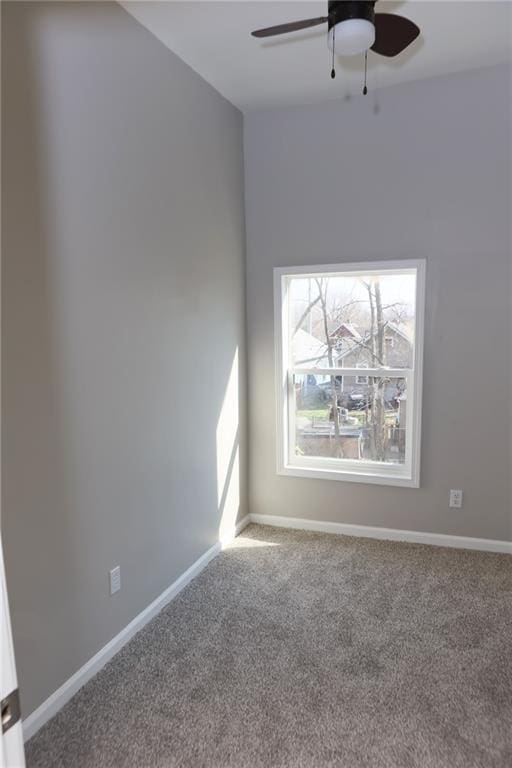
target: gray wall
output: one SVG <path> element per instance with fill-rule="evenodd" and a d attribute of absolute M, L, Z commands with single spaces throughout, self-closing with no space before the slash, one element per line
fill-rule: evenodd
<path fill-rule="evenodd" d="M 245 429 L 235 406 L 237 370 L 244 371 L 244 249 L 242 115 L 116 4 L 18 3 L 2 3 L 3 231 L 3 536 L 24 716 L 38 705 L 217 541 L 221 517 L 245 512 L 245 452 L 239 458 L 242 477 L 238 478 L 237 442 L 244 446 Z M 108 593 L 108 570 L 120 564 L 123 590 L 112 598 Z"/>
<path fill-rule="evenodd" d="M 502 66 L 384 89 L 376 94 L 318 106 L 258 112 L 245 117 L 245 142 L 250 425 L 250 510 L 256 513 L 502 539 L 512 539 L 510 394 L 511 388 L 511 237 L 510 233 L 512 128 L 510 67 Z M 427 298 L 421 486 L 420 490 L 275 476 L 275 451 L 272 267 L 278 266 L 419 257 L 427 260 Z M 448 510 L 449 488 L 463 488 L 465 495 L 463 510 Z"/>

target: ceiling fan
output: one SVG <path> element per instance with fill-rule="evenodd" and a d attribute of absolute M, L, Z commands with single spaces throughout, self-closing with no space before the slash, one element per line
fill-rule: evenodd
<path fill-rule="evenodd" d="M 376 0 L 329 0 L 327 16 L 302 20 L 256 30 L 252 32 L 253 37 L 264 38 L 288 33 L 328 23 L 328 46 L 332 53 L 333 62 L 331 77 L 335 77 L 334 62 L 334 54 L 349 55 L 365 52 L 365 71 L 366 69 L 366 54 L 369 49 L 385 57 L 394 57 L 407 48 L 420 34 L 418 26 L 408 19 L 399 15 L 384 13 L 375 13 L 374 7 Z M 365 87 L 363 92 L 367 93 L 365 76 Z"/>

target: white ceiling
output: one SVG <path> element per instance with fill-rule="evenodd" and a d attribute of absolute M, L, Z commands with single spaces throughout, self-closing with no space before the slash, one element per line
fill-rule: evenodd
<path fill-rule="evenodd" d="M 261 40 L 249 36 L 252 29 L 326 14 L 327 2 L 309 2 L 233 0 L 227 2 L 186 0 L 181 2 L 122 2 L 123 6 L 141 23 L 229 100 L 243 110 L 320 102 L 362 92 L 362 56 L 338 58 L 336 80 L 330 78 L 330 62 L 326 44 L 326 29 L 319 27 L 271 39 Z M 379 0 L 376 11 L 397 12 L 412 19 L 421 28 L 422 34 L 407 50 L 393 60 L 370 53 L 368 79 L 369 91 L 393 84 L 495 64 L 512 58 L 512 2 L 508 0 Z"/>

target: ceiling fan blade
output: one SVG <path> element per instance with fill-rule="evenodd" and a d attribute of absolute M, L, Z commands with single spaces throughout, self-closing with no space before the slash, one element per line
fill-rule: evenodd
<path fill-rule="evenodd" d="M 420 33 L 418 26 L 408 19 L 399 15 L 382 13 L 377 13 L 375 16 L 375 22 L 376 38 L 371 50 L 379 54 L 389 57 L 396 56 L 404 50 L 417 38 Z"/>
<path fill-rule="evenodd" d="M 257 30 L 251 33 L 253 37 L 262 38 L 297 31 L 319 25 L 328 21 L 328 17 L 319 17 L 310 19 L 293 22 Z"/>

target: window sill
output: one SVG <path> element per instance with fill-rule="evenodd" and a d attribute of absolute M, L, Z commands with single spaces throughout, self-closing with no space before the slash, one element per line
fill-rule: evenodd
<path fill-rule="evenodd" d="M 307 467 L 292 465 L 288 465 L 278 468 L 277 475 L 314 479 L 333 480 L 345 482 L 351 482 L 413 488 L 420 488 L 419 479 L 405 470 L 401 471 L 388 470 L 385 472 L 377 472 L 371 467 L 356 469 L 339 469 L 316 467 Z"/>

